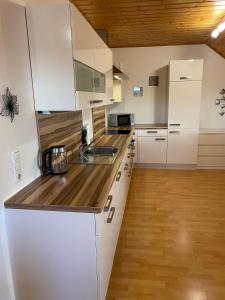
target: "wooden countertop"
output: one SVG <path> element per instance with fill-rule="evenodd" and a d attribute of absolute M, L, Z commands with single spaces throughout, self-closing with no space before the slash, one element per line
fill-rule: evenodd
<path fill-rule="evenodd" d="M 96 140 L 95 145 L 102 146 L 113 146 L 119 148 L 119 153 L 113 165 L 96 165 L 74 164 L 70 165 L 68 173 L 61 175 L 49 175 L 41 176 L 34 181 L 5 202 L 5 207 L 13 209 L 49 210 L 56 211 L 68 211 L 85 212 L 100 213 L 103 208 L 109 192 L 122 160 L 130 140 L 133 130 L 130 135 L 105 135 Z"/>
<path fill-rule="evenodd" d="M 150 124 L 135 124 L 134 128 L 135 127 L 137 129 L 168 129 L 168 124 L 166 123 L 154 123 Z"/>

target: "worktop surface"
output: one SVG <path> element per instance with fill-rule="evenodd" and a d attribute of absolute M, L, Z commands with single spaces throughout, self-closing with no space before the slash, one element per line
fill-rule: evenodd
<path fill-rule="evenodd" d="M 48 175 L 41 176 L 5 202 L 5 208 L 22 209 L 68 211 L 74 211 L 100 213 L 103 208 L 112 184 L 116 175 L 130 140 L 133 132 L 131 131 L 130 135 L 104 135 L 97 139 L 94 143 L 95 146 L 112 146 L 117 147 L 119 152 L 113 165 L 97 165 L 71 164 L 69 167 L 68 173 L 61 175 Z"/>

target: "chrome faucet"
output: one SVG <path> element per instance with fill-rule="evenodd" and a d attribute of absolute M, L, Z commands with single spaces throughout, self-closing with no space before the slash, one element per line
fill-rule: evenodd
<path fill-rule="evenodd" d="M 85 155 L 85 151 L 87 150 L 88 146 L 88 144 L 81 144 L 79 148 L 79 151 L 81 160 L 88 161 L 88 157 L 86 156 Z"/>

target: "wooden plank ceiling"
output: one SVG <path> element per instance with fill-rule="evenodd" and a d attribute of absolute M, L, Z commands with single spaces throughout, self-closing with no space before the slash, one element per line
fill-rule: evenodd
<path fill-rule="evenodd" d="M 197 1 L 191 0 L 71 0 L 78 8 L 95 29 L 105 29 L 108 34 L 108 44 L 110 48 L 119 47 L 131 47 L 148 46 L 171 45 L 213 43 L 209 41 L 210 35 L 215 26 L 222 20 L 225 14 L 225 0 L 201 0 Z"/>

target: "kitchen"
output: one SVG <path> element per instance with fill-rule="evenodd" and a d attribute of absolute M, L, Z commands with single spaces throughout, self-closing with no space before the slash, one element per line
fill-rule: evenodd
<path fill-rule="evenodd" d="M 166 35 L 156 33 L 137 35 L 125 28 L 120 16 L 112 20 L 112 15 L 120 8 L 122 13 L 127 9 L 131 17 L 137 8 L 134 1 L 126 1 L 121 7 L 117 0 L 109 13 L 107 3 L 95 6 L 87 1 L 74 1 L 78 8 L 67 1 L 15 1 L 1 0 L 0 5 L 0 66 L 1 111 L 0 122 L 1 129 L 0 214 L 0 300 L 55 299 L 95 300 L 141 299 L 224 299 L 225 292 L 224 237 L 225 222 L 223 216 L 224 203 L 225 133 L 225 121 L 223 113 L 224 64 L 223 31 L 217 38 L 210 38 L 211 33 L 222 23 L 225 11 L 223 2 L 201 4 L 196 8 L 187 2 L 182 9 L 192 9 L 197 16 L 194 23 L 196 27 L 182 34 L 185 29 Z M 108 47 L 91 26 L 90 21 L 96 30 L 107 26 L 108 21 L 113 27 L 108 26 Z M 169 19 L 179 22 L 180 18 L 168 10 Z M 54 155 L 63 163 L 59 166 L 50 161 Z M 2 108 L 9 98 L 15 103 L 13 111 L 10 105 Z M 212 22 L 208 25 L 204 13 L 207 9 Z M 164 20 L 157 6 L 154 13 Z M 40 169 L 37 161 L 41 156 L 43 161 Z M 206 29 L 202 29 L 203 24 L 197 25 L 203 19 Z M 166 29 L 159 26 L 158 31 L 163 33 Z M 51 171 L 65 174 L 50 175 Z M 102 14 L 105 22 L 100 24 Z M 143 13 L 144 5 L 139 11 Z"/>

